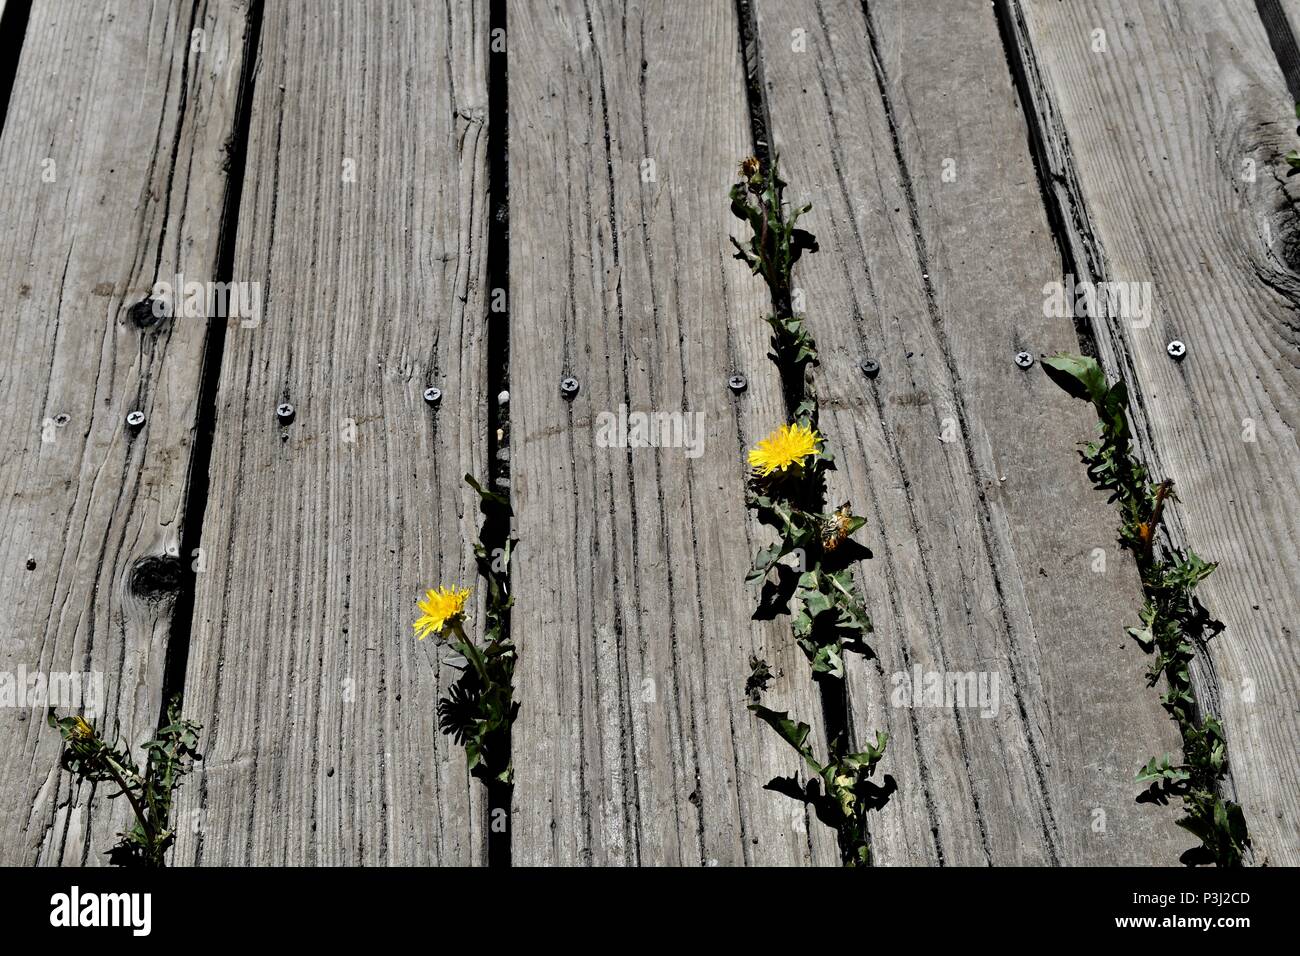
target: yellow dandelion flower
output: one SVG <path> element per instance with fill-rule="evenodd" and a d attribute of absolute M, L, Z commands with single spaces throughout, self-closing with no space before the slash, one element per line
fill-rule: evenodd
<path fill-rule="evenodd" d="M 760 169 L 760 162 L 755 156 L 748 156 L 742 160 L 739 166 L 739 173 L 742 178 L 747 180 L 752 178 Z"/>
<path fill-rule="evenodd" d="M 80 715 L 73 715 L 73 724 L 70 733 L 73 738 L 79 740 L 88 740 L 93 738 L 94 734 L 93 728 Z"/>
<path fill-rule="evenodd" d="M 413 625 L 419 639 L 422 640 L 431 633 L 439 637 L 447 628 L 458 625 L 463 620 L 466 602 L 470 593 L 470 589 L 440 588 L 433 590 L 427 590 L 425 599 L 416 602 L 422 614 Z"/>
<path fill-rule="evenodd" d="M 748 463 L 759 477 L 766 477 L 779 470 L 783 472 L 792 467 L 801 467 L 807 458 L 821 454 L 818 445 L 823 439 L 811 426 L 797 424 L 783 425 L 766 438 L 758 442 L 757 446 L 748 452 Z"/>

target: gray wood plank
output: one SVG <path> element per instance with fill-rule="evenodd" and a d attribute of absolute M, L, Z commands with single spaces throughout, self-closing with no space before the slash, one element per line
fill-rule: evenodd
<path fill-rule="evenodd" d="M 1043 286 L 1062 279 L 1062 261 L 1052 241 L 993 8 L 981 0 L 946 3 L 942 19 L 910 2 L 822 2 L 811 8 L 763 0 L 754 4 L 772 134 L 796 203 L 814 204 L 806 222 L 823 246 L 796 270 L 824 359 L 818 373 L 828 440 L 840 450 L 840 492 L 870 517 L 862 539 L 877 552 L 860 574 L 875 619 L 878 660 L 854 667 L 850 697 L 859 740 L 884 727 L 893 739 L 882 766 L 901 786 L 872 833 L 880 863 L 1175 863 L 1182 839 L 1168 810 L 1135 803 L 1134 772 L 1152 752 L 1176 745 L 1177 737 L 1145 682 L 1143 654 L 1124 634 L 1142 600 L 1135 569 L 1114 544 L 1113 512 L 1091 489 L 1063 433 L 1087 438 L 1093 420 L 1036 370 L 1025 374 L 1012 361 L 1018 349 L 1044 354 L 1078 347 L 1071 321 L 1043 318 Z M 922 671 L 979 672 L 998 677 L 998 713 L 984 718 L 978 708 L 895 707 L 895 675 Z M 880 376 L 869 382 L 857 367 L 864 354 L 880 360 Z M 1093 548 L 1107 551 L 1107 573 L 1092 570 Z"/>
<path fill-rule="evenodd" d="M 206 324 L 202 318 L 167 318 L 142 329 L 130 313 L 158 280 L 171 281 L 178 271 L 202 283 L 213 277 L 226 181 L 224 146 L 233 129 L 246 19 L 243 4 L 214 0 L 194 5 L 125 0 L 115 4 L 35 4 L 0 143 L 0 280 L 8 305 L 0 342 L 0 401 L 8 421 L 0 443 L 0 672 L 89 673 L 103 681 L 96 717 L 102 730 L 136 744 L 152 737 L 160 711 L 163 671 L 178 573 L 135 576 L 140 561 L 178 563 Z M 59 767 L 60 742 L 39 705 L 0 707 L 0 863 L 99 864 L 131 817 L 129 807 L 75 783 Z M 139 408 L 148 422 L 133 435 L 123 418 Z M 201 51 L 190 40 L 194 29 L 204 31 Z M 63 699 L 60 712 L 78 709 Z"/>
<path fill-rule="evenodd" d="M 513 629 L 521 653 L 516 682 L 522 710 L 514 729 L 514 861 L 518 864 L 837 864 L 833 833 L 807 817 L 801 805 L 761 788 L 770 778 L 799 771 L 798 756 L 746 711 L 744 689 L 752 653 L 781 673 L 764 699 L 820 728 L 820 704 L 786 622 L 751 622 L 757 595 L 742 583 L 755 549 L 770 542 L 744 509 L 745 449 L 784 419 L 775 370 L 767 359 L 766 288 L 731 257 L 727 193 L 739 158 L 752 151 L 733 5 L 651 2 L 622 10 L 570 0 L 546 7 L 521 2 L 509 4 L 512 470 L 519 537 Z M 618 414 L 620 405 L 634 412 L 702 415 L 703 453 L 690 459 L 682 448 L 604 447 L 598 434 L 602 414 Z M 581 381 L 581 392 L 566 405 L 557 386 L 570 373 Z M 749 376 L 749 391 L 733 397 L 725 383 L 733 370 Z"/>
<path fill-rule="evenodd" d="M 1295 32 L 1300 25 L 1300 2 L 1296 0 L 1254 0 L 1254 4 L 1269 39 L 1269 43 L 1284 78 L 1292 100 L 1300 103 L 1300 43 Z"/>
<path fill-rule="evenodd" d="M 1156 474 L 1174 478 L 1184 504 L 1173 510 L 1174 540 L 1221 564 L 1197 593 L 1227 628 L 1213 640 L 1194 677 L 1199 699 L 1224 718 L 1234 788 L 1254 839 L 1255 861 L 1295 865 L 1300 859 L 1297 802 L 1300 798 L 1300 715 L 1295 706 L 1300 680 L 1300 655 L 1293 630 L 1300 611 L 1300 538 L 1293 498 L 1300 474 L 1297 340 L 1294 319 L 1300 288 L 1290 235 L 1296 184 L 1285 179 L 1280 156 L 1294 145 L 1293 104 L 1254 5 L 1201 2 L 1130 4 L 1092 0 L 1075 4 L 1013 2 L 1014 21 L 1049 148 L 1055 186 L 1069 215 L 1069 240 L 1094 279 L 1152 283 L 1153 321 L 1143 328 L 1110 316 L 1092 323 L 1104 363 L 1129 382 L 1143 446 Z M 1176 364 L 1164 351 L 1175 337 L 1188 344 L 1187 358 Z M 1105 31 L 1106 52 L 1093 52 L 1098 30 Z M 1247 176 L 1247 159 L 1258 169 L 1253 181 Z"/>
<path fill-rule="evenodd" d="M 207 760 L 182 797 L 196 824 L 177 843 L 179 859 L 200 864 L 464 864 L 481 861 L 484 841 L 480 784 L 468 778 L 462 749 L 436 731 L 436 702 L 457 673 L 439 664 L 433 641 L 414 640 L 415 600 L 434 584 L 472 583 L 478 500 L 461 479 L 467 471 L 484 474 L 486 453 L 485 336 L 487 3 L 426 0 L 413 4 L 268 4 L 263 24 L 234 277 L 261 283 L 265 305 L 260 327 L 230 329 L 222 369 L 204 541 L 208 568 L 199 578 L 187 680 L 187 712 L 206 725 Z M 291 426 L 278 425 L 274 408 L 286 400 L 297 407 Z M 436 415 L 421 398 L 428 384 L 444 392 Z"/>

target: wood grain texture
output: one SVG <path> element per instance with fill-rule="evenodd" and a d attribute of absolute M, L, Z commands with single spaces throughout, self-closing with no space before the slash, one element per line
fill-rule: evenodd
<path fill-rule="evenodd" d="M 1155 751 L 1177 746 L 1176 734 L 1144 682 L 1144 655 L 1123 635 L 1142 599 L 1136 571 L 1114 544 L 1114 518 L 1059 435 L 1087 436 L 1092 419 L 1037 371 L 1020 371 L 1012 359 L 1023 348 L 1037 355 L 1078 348 L 1071 320 L 1043 318 L 1043 285 L 1063 278 L 1061 257 L 1053 244 L 993 9 L 981 0 L 946 3 L 942 18 L 912 3 L 826 0 L 807 6 L 760 0 L 755 5 L 769 119 L 795 204 L 814 204 L 805 221 L 823 247 L 796 270 L 823 358 L 818 374 L 827 437 L 840 458 L 839 491 L 870 518 L 863 539 L 877 553 L 860 574 L 877 627 L 872 644 L 880 658 L 854 668 L 850 698 L 859 741 L 884 728 L 892 737 L 883 766 L 901 785 L 872 834 L 880 863 L 1173 864 L 1181 838 L 1167 810 L 1135 803 L 1134 771 Z M 983 717 L 979 708 L 908 708 L 894 705 L 895 676 L 915 669 L 996 674 L 1000 698 L 996 715 Z M 864 355 L 881 361 L 879 378 L 869 382 L 857 367 Z M 1107 549 L 1107 573 L 1092 569 L 1092 549 Z"/>
<path fill-rule="evenodd" d="M 187 682 L 187 713 L 205 724 L 206 762 L 184 791 L 182 813 L 197 813 L 176 847 L 180 862 L 209 864 L 468 864 L 482 857 L 481 785 L 468 777 L 462 750 L 436 729 L 435 704 L 457 673 L 439 662 L 433 641 L 414 640 L 415 600 L 435 584 L 473 583 L 472 541 L 477 535 L 477 499 L 461 478 L 468 471 L 484 474 L 486 454 L 485 319 L 487 4 L 431 1 L 375 4 L 268 3 L 263 22 L 234 278 L 261 283 L 265 310 L 259 327 L 229 329 L 221 375 L 210 490 L 203 537 L 207 568 L 199 577 Z M 286 400 L 297 407 L 292 425 L 279 426 L 274 408 Z M 436 414 L 421 398 L 428 384 L 444 391 Z"/>
<path fill-rule="evenodd" d="M 1143 678 L 1147 659 L 1124 634 L 1143 600 L 1134 568 L 1115 543 L 1115 512 L 1088 484 L 1075 445 L 1093 435 L 1093 414 L 1012 358 L 1091 346 L 1130 387 L 1142 455 L 1180 490 L 1171 536 L 1221 566 L 1199 593 L 1225 626 L 1194 666 L 1199 698 L 1225 721 L 1233 767 L 1227 790 L 1244 805 L 1258 863 L 1300 865 L 1300 650 L 1296 649 L 1300 385 L 1300 179 L 1285 176 L 1300 78 L 1300 1 L 946 0 L 941 16 L 915 0 L 509 1 L 510 318 L 489 316 L 488 0 L 289 1 L 265 4 L 231 279 L 258 284 L 259 315 L 226 325 L 217 395 L 201 385 L 209 323 L 198 317 L 139 322 L 132 310 L 157 280 L 215 278 L 236 158 L 249 0 L 35 2 L 0 140 L 0 283 L 10 303 L 0 350 L 0 678 L 86 671 L 103 679 L 97 722 L 137 744 L 156 727 L 168 654 L 188 655 L 185 714 L 203 723 L 204 762 L 180 792 L 176 864 L 484 864 L 487 802 L 458 745 L 436 731 L 436 704 L 458 674 L 410 626 L 425 587 L 473 583 L 478 500 L 461 475 L 488 471 L 488 321 L 508 322 L 519 718 L 514 731 L 513 862 L 525 865 L 837 865 L 834 835 L 766 781 L 805 771 L 793 751 L 745 709 L 751 656 L 777 673 L 762 702 L 810 723 L 823 750 L 822 703 L 784 617 L 757 622 L 745 571 L 771 534 L 744 510 L 745 450 L 785 418 L 768 344 L 766 286 L 731 258 L 726 194 L 739 159 L 753 151 L 745 41 L 756 75 L 760 116 L 821 247 L 795 275 L 821 354 L 822 427 L 838 462 L 829 505 L 852 499 L 873 557 L 860 567 L 877 658 L 849 657 L 849 722 L 859 745 L 881 728 L 892 736 L 881 768 L 899 787 L 871 829 L 877 864 L 1170 864 L 1195 841 L 1174 826 L 1178 808 L 1135 803 L 1134 769 L 1181 744 Z M 64 773 L 40 704 L 9 706 L 0 693 L 0 864 L 99 865 L 130 810 Z M 1046 318 L 1045 285 L 1074 278 L 1150 283 L 1153 320 Z M 997 675 L 999 708 L 898 706 L 891 698 L 912 669 Z M 669 448 L 610 446 L 621 408 L 685 426 Z M 191 487 L 207 488 L 200 555 L 181 554 Z M 216 401 L 210 474 L 191 474 L 203 407 Z M 200 562 L 192 623 L 172 621 L 192 556 Z M 1189 344 L 1182 364 L 1164 353 L 1173 337 Z M 581 382 L 572 402 L 558 391 L 566 374 Z"/>
<path fill-rule="evenodd" d="M 820 728 L 820 704 L 786 621 L 752 622 L 757 595 L 742 583 L 754 552 L 769 540 L 744 510 L 745 448 L 783 420 L 775 369 L 767 359 L 767 289 L 730 255 L 727 192 L 739 158 L 752 151 L 733 5 L 650 2 L 621 9 L 571 0 L 547 7 L 520 2 L 509 4 L 512 466 L 519 549 L 513 630 L 521 652 L 516 681 L 521 709 L 514 736 L 514 861 L 518 864 L 835 864 L 834 835 L 788 798 L 761 789 L 770 778 L 799 771 L 798 755 L 745 709 L 750 654 L 764 658 L 779 675 L 764 700 Z M 693 459 L 681 448 L 609 447 L 599 438 L 600 415 L 628 410 L 701 416 L 704 449 Z M 560 399 L 559 381 L 571 373 L 582 389 L 570 405 Z M 733 370 L 749 376 L 749 390 L 734 397 L 726 387 Z"/>
<path fill-rule="evenodd" d="M 1093 279 L 1147 281 L 1153 288 L 1153 321 L 1144 328 L 1111 315 L 1091 323 L 1105 365 L 1129 382 L 1142 446 L 1156 474 L 1174 478 L 1183 504 L 1172 511 L 1174 540 L 1220 566 L 1197 593 L 1227 628 L 1211 642 L 1193 677 L 1200 700 L 1223 718 L 1229 742 L 1231 786 L 1244 808 L 1258 862 L 1295 865 L 1299 860 L 1300 739 L 1300 656 L 1295 635 L 1300 599 L 1295 586 L 1300 561 L 1294 493 L 1299 478 L 1300 366 L 1295 318 L 1300 292 L 1296 266 L 1296 185 L 1285 178 L 1281 155 L 1295 144 L 1293 104 L 1254 5 L 1198 2 L 1133 4 L 1084 2 L 1011 4 L 1059 199 L 1070 213 L 1068 238 Z M 1187 358 L 1175 364 L 1164 348 L 1175 337 L 1187 343 Z M 1096 30 L 1105 30 L 1106 51 L 1094 52 Z"/>
<path fill-rule="evenodd" d="M 96 723 L 134 745 L 150 738 L 156 726 L 177 576 L 133 577 L 141 560 L 178 561 L 206 324 L 202 318 L 164 319 L 141 329 L 129 313 L 158 280 L 170 280 L 179 271 L 200 282 L 213 277 L 226 179 L 223 148 L 232 131 L 245 25 L 244 6 L 223 0 L 181 5 L 129 0 L 117 3 L 35 4 L 0 144 L 0 284 L 9 306 L 0 334 L 0 399 L 8 424 L 0 440 L 0 670 L 8 674 L 91 673 L 103 681 Z M 131 817 L 129 807 L 76 782 L 59 769 L 60 738 L 45 723 L 43 705 L 0 707 L 0 863 L 99 864 Z M 146 412 L 147 424 L 133 435 L 123 421 L 135 408 Z M 193 29 L 205 31 L 201 52 L 190 45 Z M 79 709 L 65 699 L 60 713 Z"/>
<path fill-rule="evenodd" d="M 1254 0 L 1256 9 L 1293 101 L 1300 102 L 1300 45 L 1297 41 L 1296 29 L 1300 26 L 1300 0 Z"/>

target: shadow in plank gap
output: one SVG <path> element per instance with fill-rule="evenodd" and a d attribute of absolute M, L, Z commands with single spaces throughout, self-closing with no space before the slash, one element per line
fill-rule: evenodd
<path fill-rule="evenodd" d="M 8 115 L 8 106 L 30 16 L 32 0 L 0 0 L 0 134 L 2 134 Z"/>

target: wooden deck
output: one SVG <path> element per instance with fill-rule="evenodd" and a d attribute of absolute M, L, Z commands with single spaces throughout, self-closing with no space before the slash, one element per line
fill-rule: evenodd
<path fill-rule="evenodd" d="M 838 459 L 832 496 L 868 516 L 858 577 L 875 624 L 871 656 L 849 659 L 847 726 L 858 743 L 890 733 L 883 769 L 898 787 L 871 827 L 877 865 L 1173 865 L 1194 842 L 1171 807 L 1136 801 L 1135 769 L 1181 744 L 1126 630 L 1143 602 L 1137 571 L 1115 542 L 1115 510 L 1090 484 L 1075 452 L 1095 418 L 1015 354 L 1088 350 L 1129 387 L 1141 452 L 1155 474 L 1177 480 L 1172 539 L 1220 565 L 1199 594 L 1224 628 L 1196 659 L 1195 688 L 1230 740 L 1228 794 L 1245 808 L 1255 865 L 1300 865 L 1300 324 L 1300 179 L 1286 176 L 1300 82 L 1300 0 L 640 0 L 0 0 L 0 47 L 17 56 L 0 135 L 0 408 L 0 674 L 101 674 L 100 724 L 143 742 L 172 693 L 203 726 L 204 762 L 180 792 L 176 864 L 487 865 L 492 806 L 434 712 L 455 673 L 411 633 L 416 598 L 434 584 L 472 583 L 479 514 L 465 472 L 494 478 L 516 511 L 512 634 L 519 648 L 508 854 L 515 865 L 836 865 L 835 834 L 765 782 L 799 770 L 797 755 L 745 709 L 752 657 L 772 666 L 765 702 L 825 729 L 820 698 L 784 617 L 757 621 L 746 570 L 769 534 L 744 508 L 745 451 L 785 416 L 777 370 L 768 359 L 767 290 L 731 257 L 728 192 L 740 157 L 775 150 L 821 248 L 797 266 L 802 307 L 820 346 L 821 427 Z M 130 809 L 70 780 L 41 706 L 0 706 L 0 864 L 99 865 Z M 916 670 L 997 674 L 997 711 L 891 704 L 897 676 Z M 156 318 L 144 299 L 175 277 L 256 287 L 256 314 Z M 598 422 L 621 410 L 680 414 L 700 423 L 700 448 L 606 448 Z M 1048 315 L 1047 290 L 1067 281 L 1132 284 L 1150 299 L 1147 314 Z"/>

